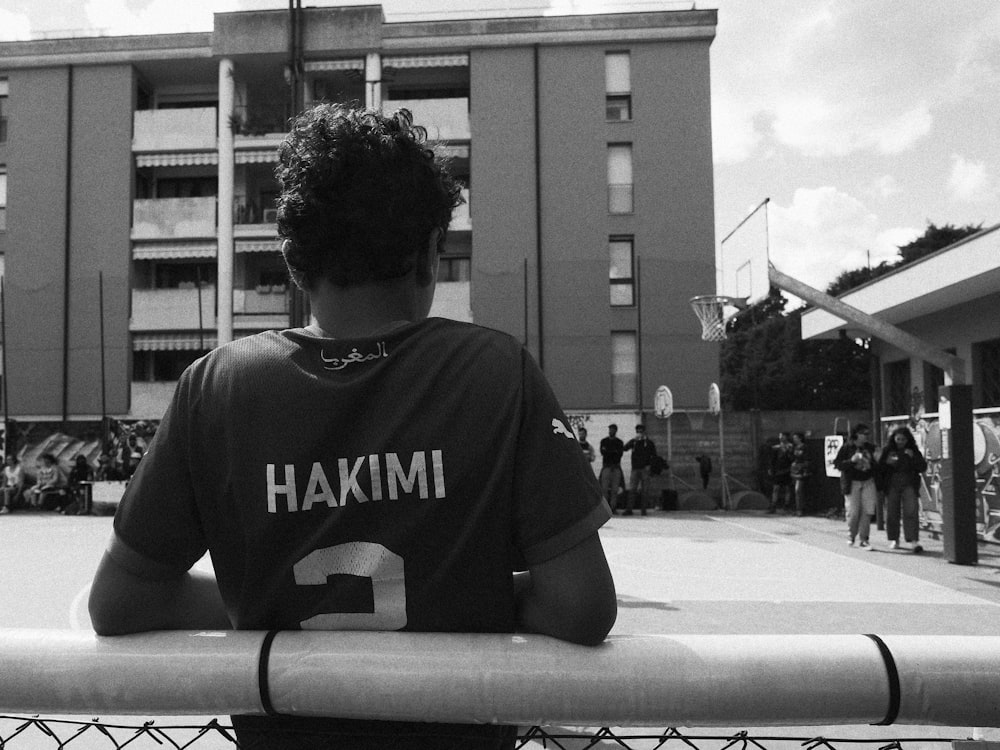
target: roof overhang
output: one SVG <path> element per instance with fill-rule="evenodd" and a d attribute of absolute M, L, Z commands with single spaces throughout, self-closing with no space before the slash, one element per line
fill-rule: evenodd
<path fill-rule="evenodd" d="M 850 291 L 840 297 L 841 301 L 891 324 L 900 325 L 908 321 L 945 310 L 1000 291 L 1000 223 Z M 840 318 L 824 310 L 812 308 L 802 314 L 802 339 L 833 338 L 843 332 L 852 335 L 861 333 Z"/>

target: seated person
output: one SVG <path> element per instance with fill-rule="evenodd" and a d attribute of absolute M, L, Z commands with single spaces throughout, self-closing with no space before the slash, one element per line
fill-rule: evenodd
<path fill-rule="evenodd" d="M 22 466 L 16 456 L 12 454 L 6 457 L 3 478 L 2 490 L 3 496 L 2 507 L 0 507 L 0 514 L 7 514 L 24 504 L 24 493 L 25 477 Z"/>
<path fill-rule="evenodd" d="M 36 483 L 28 491 L 29 504 L 33 507 L 48 510 L 62 510 L 69 502 L 67 490 L 67 478 L 54 455 L 50 453 L 44 453 L 39 456 L 36 465 Z"/>

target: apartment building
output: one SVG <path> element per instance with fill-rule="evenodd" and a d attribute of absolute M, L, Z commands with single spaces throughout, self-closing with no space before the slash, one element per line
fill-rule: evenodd
<path fill-rule="evenodd" d="M 0 43 L 0 248 L 5 264 L 4 298 L 6 414 L 11 420 L 72 422 L 102 418 L 157 419 L 181 370 L 202 353 L 236 337 L 302 323 L 308 311 L 287 280 L 275 232 L 275 153 L 290 114 L 317 101 L 349 101 L 413 110 L 464 183 L 467 203 L 456 212 L 448 240 L 434 313 L 505 330 L 522 340 L 540 363 L 569 411 L 638 413 L 651 407 L 656 386 L 669 383 L 678 405 L 703 406 L 708 385 L 718 377 L 718 346 L 701 342 L 687 299 L 715 288 L 709 56 L 717 12 L 701 10 L 388 23 L 380 5 L 216 13 L 212 32 L 122 37 L 93 37 Z"/>

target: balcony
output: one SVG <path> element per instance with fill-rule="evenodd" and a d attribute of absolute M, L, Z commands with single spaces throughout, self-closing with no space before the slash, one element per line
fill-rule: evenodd
<path fill-rule="evenodd" d="M 289 306 L 289 291 L 286 285 L 276 285 L 272 286 L 261 286 L 251 290 L 235 289 L 233 293 L 233 304 L 234 314 L 251 315 L 287 315 Z"/>
<path fill-rule="evenodd" d="M 198 304 L 199 300 L 199 290 L 193 286 L 185 288 L 151 289 L 132 289 L 132 315 L 130 329 L 141 331 L 160 331 L 180 329 L 195 330 L 199 328 Z M 216 295 L 215 285 L 204 285 L 201 290 L 201 326 L 205 329 L 214 329 L 216 325 L 215 309 Z"/>
<path fill-rule="evenodd" d="M 133 289 L 132 294 L 132 315 L 130 329 L 134 331 L 150 331 L 195 330 L 199 329 L 198 306 L 199 295 L 197 287 L 187 286 L 182 288 L 150 289 Z M 248 317 L 243 322 L 253 327 L 286 326 L 290 294 L 287 285 L 276 285 L 247 290 L 233 289 L 233 314 Z M 201 327 L 214 333 L 216 326 L 216 286 L 204 285 L 201 290 Z"/>
<path fill-rule="evenodd" d="M 207 151 L 215 151 L 217 147 L 217 110 L 213 108 L 181 108 L 177 109 L 142 110 L 134 111 L 133 152 Z"/>
<path fill-rule="evenodd" d="M 468 98 L 450 98 L 443 99 L 389 100 L 383 102 L 383 108 L 388 111 L 404 108 L 412 112 L 415 123 L 426 128 L 429 141 L 470 141 L 469 102 Z"/>
<path fill-rule="evenodd" d="M 181 198 L 140 199 L 133 201 L 133 221 L 131 237 L 134 240 L 215 238 L 216 234 L 216 197 L 212 197 Z"/>

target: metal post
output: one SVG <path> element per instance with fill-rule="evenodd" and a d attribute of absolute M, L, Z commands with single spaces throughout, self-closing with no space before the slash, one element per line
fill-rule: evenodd
<path fill-rule="evenodd" d="M 234 108 L 235 94 L 234 67 L 232 60 L 225 58 L 219 61 L 218 165 L 217 244 L 217 311 L 218 345 L 229 343 L 233 338 L 233 281 L 234 259 L 234 223 L 233 216 L 235 171 L 234 138 L 231 120 Z"/>

